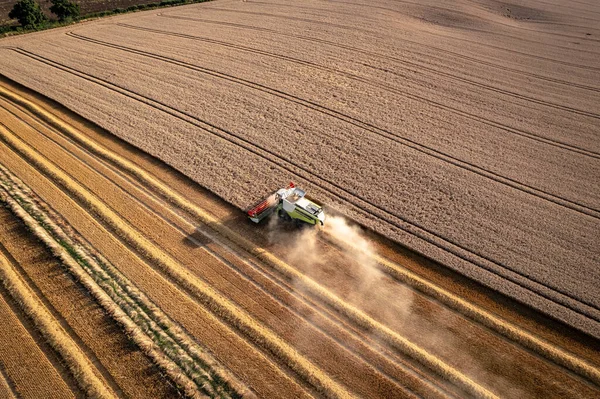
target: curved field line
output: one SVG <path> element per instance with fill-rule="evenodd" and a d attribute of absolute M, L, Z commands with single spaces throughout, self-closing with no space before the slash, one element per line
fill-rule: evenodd
<path fill-rule="evenodd" d="M 519 37 L 512 36 L 495 32 L 482 30 L 478 29 L 468 28 L 470 31 L 474 31 L 493 34 L 493 35 L 507 37 L 513 39 L 517 39 L 523 42 L 528 42 L 536 44 L 547 45 L 558 48 L 585 53 L 596 55 L 599 55 L 600 53 L 594 51 L 582 49 L 574 49 L 570 47 L 561 46 L 550 43 L 540 42 Z M 252 1 L 252 4 L 265 4 L 271 6 L 273 5 L 290 7 L 304 9 L 316 10 L 314 7 L 304 7 L 295 5 L 256 1 Z M 352 4 L 358 6 L 365 6 L 371 9 L 375 8 L 402 14 L 400 11 L 387 8 L 374 6 L 373 4 L 366 5 L 346 2 L 337 1 L 337 3 Z M 345 14 L 357 17 L 356 13 L 342 13 L 337 10 L 319 9 L 317 10 L 331 13 L 336 15 Z M 377 31 L 370 31 L 362 29 L 358 29 L 367 33 L 382 33 Z M 402 41 L 405 42 L 417 44 L 416 42 L 403 38 Z M 343 26 L 338 26 L 344 28 L 348 28 L 352 30 L 357 30 L 358 28 Z M 574 26 L 583 29 L 598 29 L 588 27 Z M 431 48 L 433 47 L 425 44 L 419 44 L 423 47 Z M 539 21 L 528 21 L 530 23 L 534 23 Z M 559 25 L 573 26 L 573 25 L 563 24 Z M 360 17 L 365 17 L 365 15 L 360 15 Z M 538 22 L 543 24 L 543 20 Z M 316 23 L 321 21 L 312 21 Z M 285 18 L 285 15 L 280 17 Z"/>
<path fill-rule="evenodd" d="M 441 34 L 437 34 L 432 32 L 427 33 L 435 36 L 448 37 L 455 40 L 472 43 L 507 52 L 522 55 L 530 58 L 542 60 L 578 68 L 587 70 L 600 71 L 600 68 L 591 66 L 577 64 L 545 57 L 535 55 L 528 53 L 518 51 L 504 48 L 483 43 Z M 163 13 L 160 13 L 156 15 L 158 16 L 169 18 L 195 21 L 225 26 L 268 32 L 288 36 L 297 37 L 301 37 L 303 36 L 277 31 L 272 29 L 259 27 L 248 25 L 205 19 L 181 16 Z M 309 40 L 319 41 L 322 39 L 316 39 L 310 38 Z"/>
<path fill-rule="evenodd" d="M 449 38 L 458 41 L 478 45 L 492 49 L 520 55 L 522 56 L 567 66 L 575 68 L 593 71 L 600 71 L 600 67 L 579 64 L 547 57 L 536 55 L 529 53 L 493 45 L 488 43 L 480 42 L 440 33 L 428 32 L 429 35 L 445 38 Z M 574 36 L 572 38 L 583 40 L 592 40 Z M 471 29 L 469 29 L 476 32 L 479 30 Z M 546 32 L 538 32 L 541 33 L 548 33 Z"/>
<path fill-rule="evenodd" d="M 316 11 L 319 12 L 326 12 L 337 16 L 342 15 L 350 15 L 353 17 L 359 17 L 366 18 L 366 14 L 359 14 L 348 12 L 341 13 L 343 12 L 337 10 L 308 7 L 304 7 L 290 4 L 256 1 L 252 1 L 252 4 L 260 4 L 272 6 L 274 5 L 282 7 L 291 7 L 299 9 Z M 496 36 L 505 37 L 512 39 L 517 39 L 522 42 L 527 42 L 540 45 L 544 45 L 567 50 L 576 50 L 571 47 L 562 46 L 552 43 L 542 42 L 526 39 L 522 37 L 514 36 L 490 31 L 470 29 L 472 31 L 474 30 L 480 32 L 492 34 Z M 577 49 L 576 52 L 586 53 L 596 55 L 600 55 L 600 53 L 594 51 L 581 49 Z M 595 29 L 591 28 L 564 24 L 552 24 L 555 25 L 563 25 L 576 27 L 584 29 Z M 360 29 L 367 33 L 382 33 L 377 31 L 371 31 Z M 369 9 L 377 8 L 383 8 L 381 7 L 376 7 L 369 3 Z M 536 23 L 537 21 L 528 20 L 528 23 Z M 543 24 L 546 21 L 538 21 Z M 368 21 L 372 23 L 374 21 L 370 20 Z M 349 5 L 353 3 L 345 3 Z M 319 16 L 323 14 L 315 14 Z M 406 41 L 403 37 L 403 42 Z M 382 9 L 389 10 L 384 8 Z"/>
<path fill-rule="evenodd" d="M 83 392 L 91 398 L 113 398 L 117 397 L 96 375 L 93 371 L 94 367 L 82 351 L 67 334 L 44 306 L 39 299 L 20 277 L 8 259 L 0 252 L 0 279 L 7 290 L 39 330 L 46 340 L 64 361 Z M 2 191 L 3 200 L 8 203 L 14 202 L 7 194 Z"/>
<path fill-rule="evenodd" d="M 494 63 L 444 49 L 402 38 L 404 42 L 413 44 L 439 52 L 480 64 L 526 76 L 563 85 L 570 87 L 576 87 L 582 89 L 596 92 L 600 92 L 600 88 L 576 83 L 536 74 L 531 72 L 525 71 Z M 272 54 L 265 51 L 214 39 L 204 37 L 181 34 L 167 31 L 120 23 L 116 23 L 115 25 L 133 29 L 144 30 L 159 33 L 175 35 L 181 35 L 181 37 L 186 37 L 211 43 L 239 49 L 243 49 L 250 51 L 262 52 L 267 55 Z M 403 49 L 403 51 L 417 55 L 439 58 L 433 54 L 428 54 L 422 53 L 412 50 Z M 403 60 L 381 54 L 368 52 L 369 54 L 385 59 L 397 60 L 398 63 Z M 314 38 L 280 32 L 279 35 L 288 35 L 294 37 L 302 38 L 311 42 Z M 332 46 L 338 46 L 338 43 L 326 42 Z M 168 16 L 163 14 L 162 16 L 174 18 L 176 16 Z M 278 57 L 286 57 L 291 59 L 291 57 L 280 55 Z M 354 51 L 365 51 L 367 50 L 356 49 Z M 420 68 L 421 64 L 416 64 Z M 444 65 L 439 66 L 444 67 Z"/>
<path fill-rule="evenodd" d="M 294 288 L 285 281 L 291 280 L 288 275 L 274 274 L 259 263 L 249 259 L 245 259 L 216 236 L 206 232 L 202 232 L 213 241 L 220 245 L 250 267 L 259 270 L 261 275 L 279 288 L 295 298 L 291 303 L 280 299 L 266 286 L 234 264 L 206 246 L 204 250 L 236 272 L 240 276 L 258 289 L 264 292 L 274 301 L 287 308 L 298 317 L 312 324 L 321 332 L 358 358 L 369 364 L 379 372 L 388 378 L 397 382 L 405 389 L 414 392 L 412 388 L 405 385 L 406 381 L 391 375 L 382 369 L 365 355 L 356 352 L 357 345 L 364 345 L 372 353 L 381 356 L 403 372 L 414 378 L 418 378 L 419 384 L 424 384 L 435 393 L 436 397 L 444 398 L 448 397 L 434 381 L 428 381 L 428 376 L 399 357 L 389 355 L 381 351 L 382 346 L 372 336 L 366 335 L 347 322 L 344 316 L 333 312 L 321 304 L 295 292 Z M 173 205 L 172 201 L 165 197 L 156 195 L 154 191 L 117 169 L 118 163 L 99 157 L 76 140 L 67 136 L 68 142 L 76 146 L 90 156 L 97 156 L 96 160 L 155 201 L 164 205 Z M 322 315 L 324 319 L 333 324 L 340 330 L 354 337 L 358 341 L 351 344 L 340 340 L 334 336 L 336 332 L 331 333 L 331 327 L 324 327 L 312 317 L 308 319 L 305 314 L 294 308 L 298 302 L 302 302 L 313 311 Z M 155 211 L 117 184 L 121 190 L 140 206 L 181 233 L 184 238 L 189 234 L 175 223 Z M 189 219 L 176 212 L 170 211 L 176 218 L 181 220 L 190 227 L 198 227 L 195 223 L 199 219 Z M 68 149 L 44 133 L 31 126 L 28 122 L 24 122 L 65 151 Z M 93 168 L 76 155 L 70 154 L 94 172 L 100 173 L 98 169 Z M 12 111 L 6 110 L 17 117 Z M 426 395 L 432 395 L 431 391 Z M 212 229 L 210 225 L 205 226 Z"/>
<path fill-rule="evenodd" d="M 538 0 L 534 0 L 532 1 L 536 2 L 549 5 L 560 8 L 564 8 L 569 9 L 575 11 L 584 12 L 595 13 L 600 14 L 600 12 L 582 9 L 580 8 L 571 8 L 570 6 L 566 6 L 562 4 L 560 4 L 549 2 Z M 572 0 L 569 0 L 569 5 L 573 4 L 573 3 L 585 5 L 589 6 L 593 6 L 593 4 Z M 474 4 L 481 5 L 481 4 L 475 1 L 471 0 L 464 0 Z M 570 15 L 568 14 L 564 14 L 568 16 Z M 527 21 L 530 22 L 532 21 Z"/>
<path fill-rule="evenodd" d="M 253 48 L 234 44 L 202 37 L 154 29 L 119 23 L 117 25 L 123 27 L 177 37 L 186 38 L 192 40 L 197 40 L 258 54 L 268 56 L 303 65 L 329 72 L 336 73 L 372 86 L 394 93 L 398 90 L 387 86 L 348 72 L 320 65 L 312 62 Z M 595 158 L 600 159 L 600 153 L 573 146 L 568 144 L 550 139 L 527 132 L 506 130 L 509 132 L 522 135 L 522 136 L 547 144 Z M 503 130 L 507 127 L 512 130 L 513 128 L 506 126 L 494 126 Z M 374 54 L 383 58 L 396 58 Z M 590 88 L 589 89 L 600 92 L 600 89 Z M 403 95 L 403 92 L 398 91 L 398 94 Z M 491 66 L 498 67 L 497 65 L 491 64 Z M 439 50 L 454 54 L 445 50 Z M 399 58 L 397 62 L 403 62 Z M 470 57 L 464 57 L 470 60 Z M 529 75 L 538 76 L 531 74 L 526 74 Z M 332 45 L 338 46 L 332 43 Z M 360 49 L 355 49 L 361 51 Z"/>
<path fill-rule="evenodd" d="M 321 25 L 329 27 L 333 27 L 353 31 L 360 31 L 369 34 L 374 34 L 379 32 L 359 28 L 355 27 L 305 18 L 293 17 L 288 15 L 274 14 L 262 12 L 237 10 L 231 9 L 226 9 L 210 7 L 203 7 L 202 10 L 210 10 L 219 11 L 262 16 L 305 22 L 312 24 Z M 550 43 L 546 43 L 529 40 L 505 34 L 474 28 L 460 27 L 460 29 L 467 30 L 471 32 L 489 33 L 501 37 L 507 37 L 513 39 L 545 45 L 568 50 L 574 50 L 568 47 L 557 45 Z M 526 29 L 540 33 L 547 33 L 555 35 L 563 35 L 555 33 L 543 31 L 539 31 L 532 29 Z M 564 24 L 559 24 L 584 29 L 595 29 L 580 26 Z M 592 51 L 585 51 L 585 52 L 598 55 L 600 54 Z M 524 29 L 526 28 L 514 27 L 518 29 Z M 580 37 L 580 39 L 587 39 L 584 37 Z M 370 4 L 368 8 L 373 8 Z"/>
<path fill-rule="evenodd" d="M 500 22 L 496 20 L 486 19 L 490 22 L 501 26 L 505 26 L 511 29 L 530 31 L 547 34 L 555 36 L 571 38 L 597 42 L 600 40 L 558 33 L 548 32 L 517 26 Z M 427 6 L 428 8 L 441 10 L 442 11 L 465 15 L 477 19 L 481 19 L 481 16 L 468 13 L 463 11 L 435 6 Z M 396 3 L 401 3 L 422 6 L 420 3 L 403 0 L 395 0 Z M 344 1 L 331 0 L 330 2 L 352 4 L 358 6 L 366 6 L 368 5 L 348 2 Z M 599 22 L 598 20 L 584 17 L 578 17 L 578 18 L 591 21 L 596 23 Z M 389 11 L 400 13 L 398 10 L 390 9 L 386 9 Z M 588 27 L 580 27 L 585 29 Z M 469 28 L 461 28 L 465 30 Z"/>
<path fill-rule="evenodd" d="M 463 169 L 526 193 L 590 216 L 600 219 L 600 211 L 595 209 L 553 194 L 491 171 L 467 161 L 462 160 L 453 156 L 381 128 L 314 102 L 261 84 L 211 69 L 202 67 L 176 59 L 128 47 L 93 39 L 70 32 L 66 34 L 77 39 L 135 54 L 155 59 L 202 73 L 248 87 L 289 101 L 353 125 L 378 136 L 382 137 Z"/>
<path fill-rule="evenodd" d="M 600 12 L 589 10 L 585 10 L 578 8 L 572 8 L 568 6 L 556 4 L 557 3 L 550 3 L 538 0 L 533 0 L 539 3 L 550 5 L 555 7 L 567 9 L 573 11 L 580 13 L 596 14 L 600 14 Z M 600 22 L 600 21 L 592 18 L 587 18 L 580 15 L 576 15 L 552 10 L 550 13 L 557 14 L 571 18 L 595 22 Z M 589 27 L 582 26 L 559 23 L 546 20 L 529 19 L 524 22 L 529 23 L 545 23 L 555 25 L 565 25 L 585 29 Z M 490 11 L 477 2 L 472 0 L 464 0 L 471 3 L 480 9 L 486 11 Z M 575 3 L 575 1 L 570 0 L 569 3 Z M 541 11 L 547 11 L 546 9 Z"/>
<path fill-rule="evenodd" d="M 534 140 L 566 149 L 596 158 L 600 158 L 600 153 L 596 152 L 555 140 L 503 124 L 481 116 L 453 108 L 445 104 L 438 102 L 413 94 L 409 94 L 382 84 L 380 84 L 365 79 L 364 81 L 369 84 L 413 100 L 426 103 L 431 106 L 445 110 L 493 127 L 498 128 L 507 132 Z M 260 28 L 237 24 L 224 23 L 194 18 L 170 16 L 171 15 L 158 14 L 164 17 L 178 19 L 229 25 L 233 25 L 238 28 L 247 29 L 254 29 L 279 34 L 285 36 L 295 37 L 300 39 L 329 45 L 384 59 L 399 60 L 394 57 L 379 54 L 345 45 L 338 44 L 321 39 L 304 37 L 305 36 L 284 33 L 264 28 Z M 141 28 L 144 30 L 149 30 L 149 28 Z M 176 34 L 174 35 L 186 36 L 182 34 Z"/>
<path fill-rule="evenodd" d="M 335 27 L 348 30 L 356 30 L 368 33 L 375 33 L 375 32 L 350 26 L 329 22 L 315 20 L 307 18 L 303 18 L 286 15 L 276 14 L 258 11 L 251 11 L 235 9 L 228 9 L 212 7 L 203 7 L 202 10 L 209 10 L 242 14 L 254 15 L 278 18 L 310 23 L 320 25 Z M 565 34 L 541 31 L 529 28 L 514 26 L 486 18 L 483 18 L 491 22 L 502 26 L 506 26 L 511 28 L 537 32 L 540 33 L 548 33 L 552 35 L 565 36 Z M 443 8 L 434 6 L 427 6 L 427 8 L 444 10 L 452 13 L 465 15 L 482 20 L 481 16 L 474 15 L 460 10 Z M 333 0 L 331 3 L 341 3 L 368 6 L 369 8 L 373 8 L 371 4 L 368 5 L 337 1 Z M 582 29 L 596 29 L 582 26 L 567 24 L 559 24 Z M 400 3 L 412 4 L 422 6 L 422 4 L 404 1 L 397 1 Z M 595 22 L 600 22 L 600 21 L 581 17 L 576 17 L 578 18 Z M 480 30 L 464 27 L 458 27 L 461 29 L 476 31 Z M 587 38 L 591 41 L 596 41 L 596 39 Z M 552 22 L 544 22 L 548 24 L 552 24 Z"/>
<path fill-rule="evenodd" d="M 385 272 L 399 280 L 425 293 L 451 308 L 508 338 L 558 364 L 600 385 L 600 371 L 596 367 L 516 326 L 468 302 L 446 290 L 422 278 L 405 268 L 377 255 L 373 259 L 382 267 Z M 290 267 L 270 253 L 256 246 L 221 223 L 216 219 L 155 177 L 131 162 L 90 139 L 33 103 L 0 87 L 0 93 L 21 105 L 62 132 L 94 154 L 123 169 L 178 207 L 237 244 L 242 248 L 266 261 L 277 269 L 284 271 L 286 276 Z M 305 278 L 302 274 L 295 274 L 296 277 Z"/>
<path fill-rule="evenodd" d="M 348 190 L 337 183 L 321 176 L 317 176 L 303 166 L 291 160 L 283 158 L 276 153 L 253 143 L 239 135 L 216 126 L 187 113 L 173 108 L 165 104 L 123 88 L 105 80 L 95 77 L 22 49 L 18 49 L 17 52 L 33 59 L 101 86 L 173 116 L 192 125 L 200 128 L 228 142 L 254 154 L 290 173 L 326 191 L 333 193 L 357 208 L 375 217 L 442 250 L 483 269 L 539 296 L 594 321 L 600 321 L 600 317 L 592 313 L 600 310 L 598 306 L 588 301 L 571 297 L 569 293 L 557 288 L 552 287 L 527 274 L 495 260 L 488 256 L 469 249 L 463 245 L 449 238 L 443 236 L 417 222 L 411 221 L 398 213 L 392 212 L 370 201 L 360 194 Z M 530 286 L 518 281 L 521 277 L 543 291 L 535 290 Z M 593 312 L 587 313 L 582 308 L 589 308 Z M 448 244 L 440 244 L 440 240 Z M 549 289 L 550 293 L 542 292 Z"/>
<path fill-rule="evenodd" d="M 553 3 L 551 2 L 547 2 L 539 0 L 534 0 L 542 4 L 546 4 L 558 7 L 564 8 L 568 8 L 567 6 L 563 6 L 562 4 Z M 598 6 L 598 4 L 593 4 L 580 1 L 572 0 L 570 0 L 569 3 L 573 3 L 578 4 L 589 6 Z M 593 11 L 576 8 L 572 10 L 596 13 L 600 14 L 600 12 L 595 12 Z"/>
<path fill-rule="evenodd" d="M 229 12 L 241 14 L 247 14 L 291 20 L 295 20 L 321 26 L 332 27 L 348 30 L 357 30 L 369 33 L 376 33 L 374 32 L 354 27 L 327 22 L 304 18 L 294 17 L 285 15 L 228 9 L 223 9 L 209 8 L 213 10 Z M 514 26 L 493 21 L 495 23 L 512 28 L 539 33 L 552 35 L 593 42 L 600 42 L 600 40 L 587 37 L 570 35 Z M 497 49 L 520 54 L 535 58 L 540 58 L 564 65 L 567 61 L 563 61 L 530 54 L 513 50 L 498 46 Z M 467 27 L 455 27 L 458 29 L 468 31 L 489 33 L 488 31 Z M 569 64 L 572 66 L 595 70 L 600 68 L 585 65 L 575 64 Z M 456 10 L 442 9 L 444 10 L 467 15 L 469 14 Z M 428 30 L 427 33 L 437 36 L 447 36 L 443 34 L 437 34 Z M 469 41 L 466 39 L 458 38 L 453 36 L 448 36 L 456 40 L 463 41 Z M 475 43 L 488 46 L 487 44 L 480 42 L 473 42 Z M 435 6 L 427 6 L 432 9 L 439 8 Z M 472 16 L 475 18 L 480 19 L 480 16 Z M 371 5 L 362 5 L 371 8 Z M 582 29 L 588 29 L 585 27 L 578 27 Z M 334 3 L 337 1 L 330 1 Z"/>
<path fill-rule="evenodd" d="M 567 86 L 595 92 L 600 92 L 600 88 L 585 85 L 540 75 L 530 72 L 508 67 L 500 64 L 496 64 L 444 49 L 403 38 L 403 42 L 413 44 L 439 52 L 452 55 L 457 58 L 465 59 L 473 62 L 522 75 Z M 450 74 L 431 68 L 426 65 L 416 63 L 392 56 L 376 53 L 342 44 L 325 41 L 324 39 L 315 39 L 304 36 L 279 32 L 280 35 L 285 35 L 300 38 L 304 40 L 311 41 L 315 40 L 323 41 L 332 46 L 342 48 L 375 56 L 379 58 L 390 60 L 400 64 L 404 64 L 419 69 L 424 69 L 437 74 L 443 74 L 453 79 L 463 81 L 468 84 L 481 85 L 484 89 L 495 90 L 500 90 L 508 95 L 524 96 L 521 94 L 516 93 L 458 76 Z M 114 25 L 134 29 L 143 30 L 175 36 L 186 37 L 192 39 L 262 54 L 289 60 L 295 60 L 309 64 L 318 65 L 311 62 L 295 59 L 292 57 L 277 54 L 258 49 L 223 41 L 200 36 L 196 36 L 121 23 L 117 23 Z M 431 57 L 443 61 L 444 59 L 431 53 L 424 53 L 408 49 L 401 49 L 405 53 L 409 53 L 424 57 Z M 532 100 L 551 107 L 565 107 L 565 106 L 548 102 L 534 98 Z M 570 107 L 566 107 L 566 111 L 589 113 L 589 111 L 583 111 Z M 161 15 L 166 17 L 175 18 L 175 16 L 165 15 Z M 442 64 L 440 64 L 441 69 L 446 67 Z M 342 73 L 351 75 L 347 71 Z M 324 66 L 323 68 L 333 69 Z M 531 98 L 523 96 L 527 99 Z"/>
<path fill-rule="evenodd" d="M 291 346 L 255 320 L 246 312 L 216 291 L 209 285 L 195 276 L 186 268 L 182 266 L 118 216 L 93 194 L 76 182 L 69 176 L 11 133 L 7 129 L 0 127 L 0 138 L 10 147 L 82 203 L 93 213 L 110 226 L 118 235 L 135 248 L 147 259 L 154 263 L 168 276 L 192 293 L 215 314 L 233 325 L 248 336 L 255 342 L 281 359 L 302 378 L 317 389 L 317 391 L 329 397 L 340 398 L 353 397 L 350 393 L 300 354 Z M 475 391 L 480 387 L 473 383 Z"/>
<path fill-rule="evenodd" d="M 121 219 L 99 199 L 27 145 L 4 129 L 0 128 L 0 136 L 4 142 L 82 202 L 122 237 L 170 276 L 206 304 L 215 314 L 231 323 L 258 343 L 277 356 L 285 360 L 289 367 L 303 377 L 321 393 L 331 397 L 351 397 L 352 395 L 297 352 L 284 341 L 262 325 L 256 322 L 251 316 L 224 297 L 203 281 L 196 277 L 140 234 L 126 222 Z M 215 230 L 262 260 L 294 277 L 308 289 L 317 294 L 332 307 L 353 320 L 357 324 L 373 332 L 403 353 L 478 398 L 496 398 L 496 396 L 466 376 L 354 307 L 348 304 L 315 282 L 264 250 L 255 246 L 216 221 Z M 157 182 L 159 186 L 170 192 L 169 188 Z M 60 120 L 55 121 L 61 126 Z"/>

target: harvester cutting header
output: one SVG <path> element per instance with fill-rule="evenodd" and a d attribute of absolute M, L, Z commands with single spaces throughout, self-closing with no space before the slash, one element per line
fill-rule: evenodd
<path fill-rule="evenodd" d="M 305 191 L 295 186 L 293 182 L 285 188 L 280 189 L 250 209 L 247 213 L 249 217 L 253 222 L 258 223 L 265 218 L 276 212 L 281 219 L 288 221 L 293 221 L 299 226 L 308 224 L 309 225 L 324 224 L 325 216 L 322 207 L 305 198 Z"/>

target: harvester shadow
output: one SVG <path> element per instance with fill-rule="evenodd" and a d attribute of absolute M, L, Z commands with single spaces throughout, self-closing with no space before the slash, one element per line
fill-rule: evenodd
<path fill-rule="evenodd" d="M 292 223 L 280 220 L 275 214 L 257 224 L 249 220 L 243 212 L 239 214 L 233 214 L 226 218 L 214 223 L 219 226 L 207 225 L 208 229 L 217 231 L 224 227 L 253 243 L 256 248 L 272 249 L 279 247 L 287 242 L 294 242 L 302 230 Z"/>
<path fill-rule="evenodd" d="M 189 234 L 182 240 L 185 245 L 192 248 L 199 248 L 207 246 L 212 240 L 206 235 L 197 227 L 193 233 Z"/>

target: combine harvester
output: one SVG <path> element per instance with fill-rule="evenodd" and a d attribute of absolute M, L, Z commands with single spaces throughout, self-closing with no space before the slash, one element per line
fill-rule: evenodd
<path fill-rule="evenodd" d="M 253 222 L 258 223 L 276 211 L 280 219 L 287 221 L 294 221 L 298 226 L 324 224 L 325 216 L 322 208 L 316 204 L 305 198 L 305 191 L 299 188 L 295 187 L 294 183 L 291 183 L 285 188 L 280 189 L 250 209 L 247 213 L 249 217 Z"/>

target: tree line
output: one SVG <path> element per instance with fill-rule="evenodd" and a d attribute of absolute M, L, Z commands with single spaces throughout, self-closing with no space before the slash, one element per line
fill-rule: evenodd
<path fill-rule="evenodd" d="M 43 26 L 48 20 L 46 16 L 43 12 L 39 4 L 34 0 L 19 0 L 10 12 L 8 16 L 12 19 L 17 19 L 22 26 L 27 29 L 37 29 Z M 50 11 L 57 16 L 60 22 L 65 22 L 77 18 L 80 13 L 80 5 L 69 0 L 51 0 L 52 6 L 50 7 Z"/>

